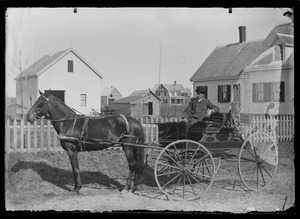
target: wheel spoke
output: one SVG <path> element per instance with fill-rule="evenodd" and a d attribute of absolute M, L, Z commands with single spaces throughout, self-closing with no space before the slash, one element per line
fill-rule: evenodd
<path fill-rule="evenodd" d="M 259 163 L 258 168 L 260 173 L 264 184 L 265 185 L 266 184 L 262 171 L 261 166 Z M 257 180 L 260 180 L 258 178 L 257 176 Z"/>
<path fill-rule="evenodd" d="M 192 185 L 192 183 L 190 179 L 188 174 L 186 175 L 189 182 L 189 184 L 194 194 L 196 195 L 196 194 Z"/>
<path fill-rule="evenodd" d="M 157 173 L 158 178 L 160 176 L 171 175 L 172 174 L 179 173 L 182 171 L 172 171 L 174 172 L 169 172 L 158 174 Z"/>
<path fill-rule="evenodd" d="M 165 184 L 161 187 L 164 187 L 166 186 L 173 181 L 179 176 L 182 174 L 180 172 L 179 174 L 175 176 L 175 177 L 170 180 Z"/>
<path fill-rule="evenodd" d="M 188 172 L 188 175 L 192 177 L 195 181 L 197 181 L 199 185 L 203 187 L 205 189 L 206 189 L 202 184 L 202 183 L 198 181 L 198 179 L 194 177 L 191 173 Z"/>
<path fill-rule="evenodd" d="M 182 169 L 176 166 L 173 166 L 166 163 L 159 162 L 158 164 L 163 165 L 168 167 L 173 168 L 180 170 Z"/>

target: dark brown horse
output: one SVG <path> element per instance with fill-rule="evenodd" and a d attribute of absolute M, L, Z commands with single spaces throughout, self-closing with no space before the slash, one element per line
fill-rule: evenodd
<path fill-rule="evenodd" d="M 46 96 L 40 91 L 40 96 L 27 113 L 27 121 L 32 123 L 37 119 L 43 117 L 50 120 L 59 137 L 61 145 L 68 155 L 70 159 L 75 181 L 75 186 L 73 192 L 78 193 L 82 185 L 80 174 L 78 159 L 78 152 L 83 151 L 88 151 L 101 150 L 111 146 L 118 145 L 122 146 L 125 152 L 128 161 L 129 173 L 127 179 L 126 185 L 123 189 L 130 190 L 131 188 L 132 178 L 134 175 L 134 184 L 131 191 L 136 191 L 138 184 L 143 183 L 144 152 L 144 148 L 140 147 L 133 147 L 136 143 L 143 144 L 144 142 L 144 134 L 142 125 L 136 120 L 130 117 L 120 115 L 116 115 L 103 118 L 93 118 L 82 115 L 77 115 L 73 109 L 72 109 L 52 95 Z M 125 142 L 134 144 L 132 146 L 124 145 Z"/>

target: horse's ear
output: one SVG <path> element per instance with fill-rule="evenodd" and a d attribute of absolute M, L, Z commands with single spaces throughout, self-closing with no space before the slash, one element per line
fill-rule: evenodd
<path fill-rule="evenodd" d="M 42 97 L 43 94 L 44 97 L 44 95 L 39 89 L 39 93 Z"/>

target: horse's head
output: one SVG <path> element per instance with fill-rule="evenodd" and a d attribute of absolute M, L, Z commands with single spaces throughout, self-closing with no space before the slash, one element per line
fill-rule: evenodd
<path fill-rule="evenodd" d="M 48 111 L 49 109 L 48 104 L 49 98 L 44 95 L 41 91 L 39 91 L 40 95 L 40 96 L 29 110 L 26 116 L 28 122 L 32 123 L 39 118 L 43 117 L 44 116 L 48 116 Z"/>

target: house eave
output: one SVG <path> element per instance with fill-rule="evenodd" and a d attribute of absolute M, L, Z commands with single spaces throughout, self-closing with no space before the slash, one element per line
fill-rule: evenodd
<path fill-rule="evenodd" d="M 214 81 L 233 80 L 237 80 L 238 78 L 238 76 L 234 76 L 236 75 L 232 76 L 222 76 L 208 77 L 195 80 L 190 79 L 191 82 L 201 82 Z"/>
<path fill-rule="evenodd" d="M 294 65 L 288 64 L 283 63 L 285 64 L 283 64 L 280 62 L 276 63 L 273 63 L 269 65 L 263 65 L 247 66 L 244 70 L 244 72 L 248 73 L 252 72 L 263 71 L 280 70 L 287 69 L 293 69 L 294 67 Z"/>

